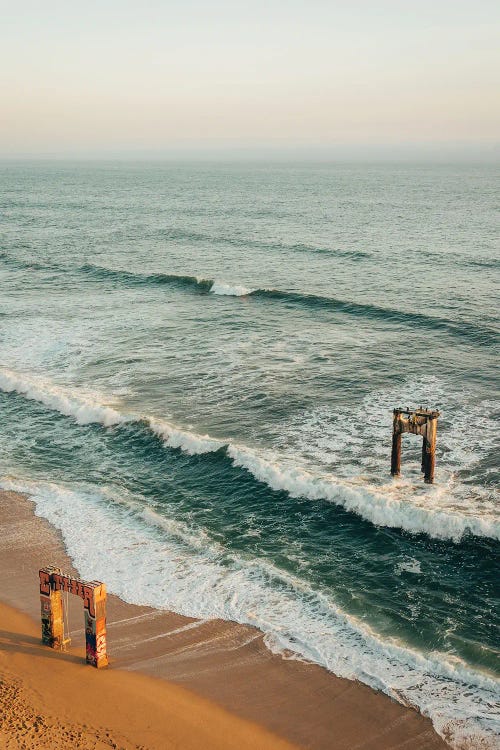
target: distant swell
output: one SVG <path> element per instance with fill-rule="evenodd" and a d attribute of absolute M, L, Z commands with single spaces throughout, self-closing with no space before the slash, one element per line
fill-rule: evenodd
<path fill-rule="evenodd" d="M 213 280 L 209 279 L 201 279 L 193 276 L 172 274 L 156 273 L 151 274 L 132 272 L 107 268 L 91 264 L 85 264 L 79 270 L 83 273 L 89 275 L 98 280 L 109 280 L 118 282 L 128 286 L 146 286 L 169 285 L 176 286 L 180 288 L 187 288 L 202 293 L 208 293 L 213 285 Z"/>
<path fill-rule="evenodd" d="M 247 447 L 181 429 L 162 420 L 135 414 L 124 414 L 111 407 L 103 405 L 87 397 L 52 384 L 7 370 L 0 370 L 0 391 L 15 392 L 29 399 L 37 401 L 81 424 L 99 423 L 106 427 L 127 423 L 142 423 L 169 448 L 178 449 L 189 455 L 207 454 L 222 450 L 233 467 L 239 467 L 249 472 L 257 481 L 265 484 L 275 491 L 285 491 L 292 497 L 303 497 L 313 501 L 325 500 L 333 503 L 375 525 L 401 529 L 414 534 L 422 533 L 435 538 L 458 542 L 467 534 L 500 540 L 500 522 L 492 518 L 483 518 L 440 509 L 426 508 L 385 495 L 383 491 L 368 487 L 355 486 L 332 475 L 314 475 L 300 467 L 283 467 Z"/>
<path fill-rule="evenodd" d="M 268 302 L 285 304 L 307 308 L 331 310 L 356 317 L 384 321 L 402 325 L 418 326 L 435 331 L 444 331 L 452 335 L 467 338 L 478 344 L 486 346 L 497 344 L 499 336 L 495 330 L 465 321 L 456 322 L 449 319 L 382 307 L 367 303 L 358 303 L 319 295 L 300 292 L 263 288 L 251 290 L 239 285 L 231 285 L 209 279 L 171 274 L 144 274 L 111 269 L 87 264 L 80 269 L 98 279 L 109 279 L 132 286 L 144 286 L 170 285 L 202 294 L 212 293 L 221 295 L 240 296 L 249 296 L 254 299 Z"/>
<path fill-rule="evenodd" d="M 344 301 L 331 297 L 272 289 L 260 289 L 253 292 L 251 296 L 297 305 L 334 310 L 354 316 L 365 318 L 391 322 L 398 324 L 424 327 L 431 330 L 442 330 L 454 335 L 469 338 L 475 342 L 484 345 L 492 345 L 497 343 L 499 337 L 497 331 L 465 321 L 456 322 L 449 319 L 382 307 L 367 303 L 358 303 L 350 301 Z"/>
<path fill-rule="evenodd" d="M 75 271 L 90 277 L 97 281 L 106 281 L 129 287 L 145 287 L 168 286 L 200 295 L 211 294 L 220 296 L 247 297 L 271 304 L 280 304 L 308 309 L 320 309 L 329 310 L 359 318 L 363 318 L 400 325 L 424 328 L 433 331 L 441 331 L 460 338 L 464 338 L 476 345 L 485 346 L 496 346 L 500 340 L 499 332 L 492 328 L 463 320 L 459 321 L 413 312 L 383 307 L 369 303 L 362 303 L 302 292 L 267 288 L 249 289 L 242 285 L 188 275 L 160 273 L 143 273 L 109 268 L 93 264 L 86 264 L 77 268 L 66 268 L 53 265 L 41 266 L 35 263 L 28 263 L 9 258 L 4 254 L 0 254 L 0 258 L 9 265 L 34 270 L 49 270 L 62 272 Z"/>
<path fill-rule="evenodd" d="M 251 248 L 259 250 L 274 250 L 287 253 L 289 252 L 326 255 L 351 260 L 355 262 L 370 257 L 370 253 L 363 250 L 354 250 L 328 247 L 307 243 L 290 243 L 245 237 L 217 236 L 179 228 L 164 228 L 147 234 L 149 238 L 162 240 L 185 241 L 192 243 L 205 243 L 227 245 L 240 248 Z"/>

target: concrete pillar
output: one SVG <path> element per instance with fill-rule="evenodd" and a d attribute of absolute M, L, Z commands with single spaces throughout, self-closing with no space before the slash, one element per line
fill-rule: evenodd
<path fill-rule="evenodd" d="M 427 459 L 426 470 L 424 476 L 424 481 L 427 483 L 433 483 L 434 479 L 435 461 L 435 452 L 430 450 L 427 455 Z"/>
<path fill-rule="evenodd" d="M 391 475 L 396 476 L 400 476 L 401 460 L 401 443 L 402 437 L 400 432 L 393 432 L 392 442 L 391 465 Z"/>
<path fill-rule="evenodd" d="M 424 480 L 427 483 L 433 483 L 434 479 L 435 463 L 435 453 L 437 434 L 437 418 L 430 418 L 428 425 L 426 447 L 426 462 Z"/>
<path fill-rule="evenodd" d="M 393 409 L 393 429 L 392 442 L 391 465 L 391 475 L 396 476 L 400 476 L 401 460 L 401 444 L 402 434 L 400 417 L 401 413 L 399 409 Z"/>
<path fill-rule="evenodd" d="M 428 422 L 427 427 L 426 454 L 426 464 L 424 478 L 425 483 L 433 483 L 434 479 L 435 463 L 435 454 L 437 435 L 437 416 L 431 416 Z"/>
<path fill-rule="evenodd" d="M 108 666 L 107 647 L 106 618 L 106 589 L 104 584 L 98 585 L 84 585 L 84 606 L 86 649 L 86 662 L 91 665 L 97 668 Z"/>
<path fill-rule="evenodd" d="M 63 636 L 64 632 L 63 623 L 63 607 L 61 591 L 53 589 L 51 583 L 51 574 L 46 570 L 39 570 L 40 586 L 41 617 L 42 635 L 42 642 L 51 647 L 57 649 L 62 649 L 63 645 Z"/>
<path fill-rule="evenodd" d="M 427 440 L 424 435 L 422 445 L 421 472 L 425 474 L 426 470 L 427 460 Z"/>

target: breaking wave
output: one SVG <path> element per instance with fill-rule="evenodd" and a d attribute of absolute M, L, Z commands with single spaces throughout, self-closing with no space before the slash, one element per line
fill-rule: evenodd
<path fill-rule="evenodd" d="M 231 445 L 227 447 L 228 456 L 232 459 L 234 465 L 247 469 L 257 480 L 266 484 L 275 490 L 283 490 L 293 497 L 304 497 L 310 500 L 327 500 L 377 526 L 401 529 L 413 534 L 424 534 L 437 539 L 450 540 L 458 543 L 464 535 L 469 534 L 500 540 L 500 522 L 493 518 L 481 518 L 447 510 L 426 508 L 396 497 L 369 485 L 363 487 L 334 476 L 315 475 L 301 468 L 285 468 L 260 457 L 250 450 Z"/>
<path fill-rule="evenodd" d="M 470 747 L 494 748 L 496 719 L 493 707 L 497 690 L 497 682 L 486 674 L 471 670 L 464 661 L 439 652 L 419 652 L 394 639 L 384 639 L 365 623 L 341 609 L 330 597 L 319 592 L 302 580 L 265 560 L 249 560 L 212 541 L 203 531 L 155 511 L 139 498 L 115 494 L 111 488 L 87 486 L 74 488 L 48 483 L 4 478 L 0 483 L 3 489 L 27 493 L 35 503 L 37 515 L 44 517 L 61 532 L 68 553 L 84 579 L 105 579 L 109 590 L 131 603 L 169 609 L 190 617 L 219 618 L 257 627 L 265 634 L 266 647 L 277 653 L 291 652 L 342 677 L 358 680 L 404 704 L 417 707 L 432 720 L 437 731 L 458 750 Z M 79 520 L 90 512 L 93 524 L 81 524 Z M 99 552 L 103 547 L 109 552 L 104 558 Z M 95 546 L 96 535 L 101 545 Z"/>
<path fill-rule="evenodd" d="M 74 392 L 41 379 L 28 377 L 3 368 L 0 372 L 0 389 L 5 392 L 15 392 L 27 398 L 41 403 L 65 416 L 71 417 L 79 424 L 99 423 L 106 427 L 130 421 L 130 418 L 120 413 L 111 407 L 103 405 L 95 401 L 95 397 Z"/>
<path fill-rule="evenodd" d="M 7 370 L 0 370 L 0 389 L 6 392 L 15 392 L 29 399 L 37 401 L 81 424 L 97 423 L 107 427 L 128 423 L 142 423 L 169 448 L 179 450 L 189 455 L 201 455 L 222 450 L 233 466 L 245 469 L 258 481 L 277 491 L 283 491 L 296 498 L 302 497 L 314 501 L 329 501 L 377 526 L 400 529 L 413 534 L 424 534 L 437 539 L 450 540 L 457 543 L 467 534 L 500 540 L 500 521 L 491 516 L 480 517 L 458 511 L 419 505 L 406 498 L 369 484 L 362 485 L 328 474 L 313 473 L 298 466 L 282 465 L 250 448 L 206 435 L 198 435 L 159 419 L 138 414 L 124 414 L 112 407 L 98 402 L 91 395 L 69 390 L 36 378 L 29 377 Z"/>
<path fill-rule="evenodd" d="M 496 346 L 500 338 L 499 331 L 494 328 L 463 320 L 457 321 L 447 318 L 432 316 L 421 313 L 383 307 L 369 303 L 360 303 L 328 296 L 295 291 L 266 288 L 250 289 L 242 285 L 229 283 L 213 279 L 181 274 L 155 273 L 143 273 L 109 268 L 93 264 L 85 264 L 77 268 L 60 267 L 55 265 L 42 266 L 36 263 L 29 263 L 10 258 L 2 254 L 0 258 L 21 268 L 42 269 L 63 272 L 77 272 L 99 281 L 107 281 L 130 287 L 139 287 L 171 286 L 197 294 L 212 294 L 221 296 L 246 297 L 271 303 L 275 303 L 305 308 L 330 310 L 359 318 L 363 318 L 407 326 L 416 326 L 434 331 L 441 331 L 460 338 L 464 338 L 476 345 L 485 346 Z"/>
<path fill-rule="evenodd" d="M 111 269 L 91 264 L 87 264 L 78 269 L 84 273 L 89 274 L 98 279 L 108 279 L 124 283 L 130 286 L 144 286 L 169 285 L 201 294 L 210 293 L 229 296 L 244 296 L 253 292 L 240 285 L 230 285 L 216 280 L 186 275 L 166 274 L 162 273 L 144 274 Z"/>
<path fill-rule="evenodd" d="M 382 307 L 367 303 L 359 303 L 313 294 L 284 290 L 261 288 L 252 290 L 240 285 L 231 285 L 210 279 L 170 274 L 144 274 L 110 269 L 88 264 L 80 268 L 82 272 L 92 274 L 95 278 L 121 281 L 130 285 L 157 285 L 168 284 L 203 294 L 210 293 L 233 296 L 248 296 L 255 299 L 310 308 L 331 310 L 353 316 L 389 322 L 402 325 L 417 326 L 436 331 L 441 330 L 453 335 L 470 339 L 476 344 L 487 346 L 495 344 L 499 337 L 497 330 L 465 321 L 456 322 L 449 319 Z"/>

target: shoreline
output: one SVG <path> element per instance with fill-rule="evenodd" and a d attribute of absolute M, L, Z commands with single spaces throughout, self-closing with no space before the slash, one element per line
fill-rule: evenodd
<path fill-rule="evenodd" d="M 271 653 L 264 643 L 264 635 L 257 628 L 221 620 L 198 620 L 162 610 L 130 604 L 111 594 L 108 598 L 108 647 L 111 668 L 105 672 L 137 682 L 136 691 L 141 696 L 140 681 L 155 678 L 164 687 L 188 691 L 193 701 L 207 701 L 214 712 L 223 711 L 228 721 L 243 722 L 251 734 L 261 730 L 263 739 L 252 746 L 264 748 L 270 736 L 271 747 L 302 747 L 317 750 L 381 750 L 403 747 L 407 750 L 436 750 L 449 747 L 436 733 L 429 719 L 360 683 L 337 677 L 322 667 Z M 35 515 L 33 502 L 22 494 L 0 490 L 0 523 L 2 530 L 0 557 L 4 580 L 0 601 L 31 618 L 32 634 L 39 631 L 38 569 L 48 564 L 60 566 L 65 572 L 78 574 L 66 553 L 61 534 L 44 519 Z M 39 645 L 40 654 L 49 653 L 52 658 L 62 657 L 61 663 L 83 651 L 83 614 L 80 602 L 70 596 L 69 619 L 73 642 L 68 653 L 63 655 Z M 82 670 L 98 675 L 103 673 L 86 666 L 82 657 Z M 213 747 L 226 747 L 222 740 Z M 9 656 L 17 657 L 13 647 Z"/>

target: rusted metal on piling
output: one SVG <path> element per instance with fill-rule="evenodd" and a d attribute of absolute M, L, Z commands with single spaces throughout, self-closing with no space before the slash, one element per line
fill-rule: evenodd
<path fill-rule="evenodd" d="M 413 410 L 397 408 L 393 410 L 393 429 L 391 463 L 391 475 L 396 476 L 400 475 L 401 461 L 401 435 L 407 432 L 414 434 L 421 435 L 423 439 L 421 469 L 426 483 L 433 483 L 435 466 L 435 452 L 437 433 L 437 422 L 440 412 L 436 410 L 420 409 Z"/>

